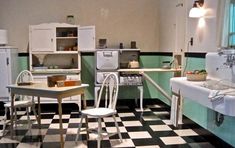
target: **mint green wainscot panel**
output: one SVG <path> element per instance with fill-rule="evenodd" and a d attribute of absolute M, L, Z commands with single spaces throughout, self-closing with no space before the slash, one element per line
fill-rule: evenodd
<path fill-rule="evenodd" d="M 171 96 L 170 81 L 170 77 L 171 79 L 174 75 L 174 73 L 170 72 L 158 72 L 158 81 L 159 79 L 158 83 L 160 87 L 161 85 L 161 89 L 162 87 L 164 91 L 165 90 L 166 93 L 170 95 L 168 96 Z M 160 56 L 159 59 L 160 66 L 158 67 L 162 67 L 163 65 L 163 61 L 170 61 L 170 63 L 173 59 L 172 56 Z M 167 99 L 160 93 L 159 94 L 159 99 L 169 105 L 170 105 L 170 101 Z"/>
<path fill-rule="evenodd" d="M 140 66 L 143 68 L 155 68 L 159 67 L 160 63 L 159 65 L 159 56 L 153 55 L 144 55 L 140 56 Z M 144 91 L 144 98 L 150 98 L 148 99 L 154 98 L 158 98 L 159 96 L 159 94 L 153 86 L 153 85 L 145 80 L 143 81 Z M 157 74 L 153 72 L 149 72 L 151 73 L 146 73 L 156 82 L 158 82 L 158 74 Z"/>
<path fill-rule="evenodd" d="M 183 114 L 189 118 L 197 123 L 204 128 L 209 130 L 211 132 L 225 141 L 235 147 L 235 130 L 234 125 L 235 121 L 235 117 L 224 116 L 224 122 L 218 127 L 215 123 L 215 111 L 212 110 L 203 106 L 202 105 L 190 100 L 190 99 L 185 98 L 184 100 L 183 109 Z M 203 58 L 188 58 L 187 61 L 187 65 L 186 70 L 205 69 L 205 59 Z"/>
<path fill-rule="evenodd" d="M 194 58 L 186 57 L 185 60 L 186 66 L 185 64 L 186 70 L 186 71 L 193 70 L 198 70 L 205 69 L 205 59 L 203 58 Z"/>
<path fill-rule="evenodd" d="M 18 70 L 19 72 L 23 70 L 29 70 L 29 57 L 27 56 L 19 56 L 18 59 L 19 59 Z"/>
<path fill-rule="evenodd" d="M 84 83 L 89 84 L 89 86 L 87 90 L 86 88 L 85 95 L 86 99 L 89 100 L 94 100 L 94 89 L 95 73 L 95 60 L 94 55 L 82 55 L 81 58 L 81 77 L 82 83 Z"/>
<path fill-rule="evenodd" d="M 139 91 L 136 86 L 121 86 L 120 89 L 119 98 L 130 99 L 134 98 L 138 98 L 140 97 L 139 94 L 140 94 Z M 140 67 L 145 68 L 149 68 L 158 67 L 159 63 L 159 58 L 158 56 L 150 55 L 141 55 L 140 58 Z M 158 98 L 158 92 L 157 94 L 155 90 L 154 92 L 155 87 L 154 89 L 153 86 L 144 80 L 143 84 L 144 90 L 144 98 L 148 98 L 149 99 L 154 98 Z M 158 76 L 156 74 L 152 73 L 149 75 L 156 81 L 158 80 Z"/>

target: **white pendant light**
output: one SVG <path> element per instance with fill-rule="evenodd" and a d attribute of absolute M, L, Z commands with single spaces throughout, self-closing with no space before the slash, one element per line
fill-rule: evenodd
<path fill-rule="evenodd" d="M 196 0 L 195 2 L 194 0 L 193 8 L 191 8 L 189 13 L 189 17 L 194 18 L 199 18 L 203 16 L 204 14 L 203 8 L 202 7 L 204 3 L 204 0 Z"/>

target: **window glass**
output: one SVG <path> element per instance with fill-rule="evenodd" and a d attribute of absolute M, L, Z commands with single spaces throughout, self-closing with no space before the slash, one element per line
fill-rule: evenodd
<path fill-rule="evenodd" d="M 231 47 L 235 47 L 235 0 L 231 0 L 229 13 L 229 36 L 228 45 Z"/>

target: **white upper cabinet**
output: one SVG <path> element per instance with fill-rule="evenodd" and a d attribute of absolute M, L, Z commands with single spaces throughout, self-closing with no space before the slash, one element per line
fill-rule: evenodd
<path fill-rule="evenodd" d="M 30 26 L 29 35 L 29 42 L 30 50 L 33 52 L 53 52 L 55 48 L 55 32 L 53 27 L 47 26 L 43 26 L 38 25 L 34 26 Z"/>
<path fill-rule="evenodd" d="M 95 26 L 82 26 L 84 27 L 79 27 L 79 41 L 78 39 L 79 45 L 79 50 L 82 51 L 94 51 L 95 49 Z"/>
<path fill-rule="evenodd" d="M 47 24 L 31 25 L 29 28 L 29 43 L 30 51 L 33 52 L 74 52 L 78 51 L 78 27 L 79 26 L 62 23 L 51 23 Z"/>

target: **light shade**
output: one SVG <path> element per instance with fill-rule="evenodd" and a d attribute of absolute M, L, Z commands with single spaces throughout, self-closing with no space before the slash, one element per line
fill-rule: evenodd
<path fill-rule="evenodd" d="M 199 18 L 203 16 L 204 14 L 202 8 L 194 7 L 192 8 L 191 9 L 189 13 L 189 17 L 194 18 Z"/>
<path fill-rule="evenodd" d="M 194 18 L 199 18 L 203 16 L 204 16 L 204 12 L 203 8 L 202 8 L 204 4 L 204 0 L 195 0 L 193 4 L 193 9 L 192 7 L 189 13 L 189 17 Z"/>
<path fill-rule="evenodd" d="M 4 30 L 0 29 L 0 45 L 4 45 L 8 44 L 7 31 L 8 30 Z"/>

